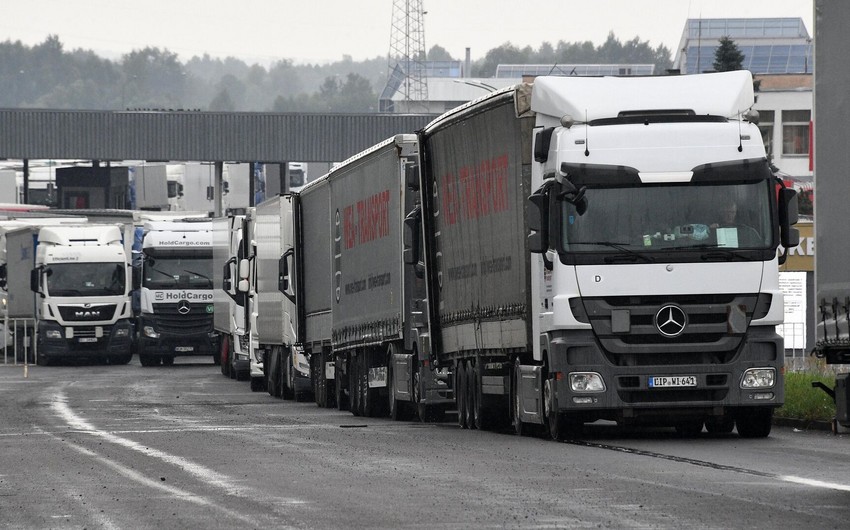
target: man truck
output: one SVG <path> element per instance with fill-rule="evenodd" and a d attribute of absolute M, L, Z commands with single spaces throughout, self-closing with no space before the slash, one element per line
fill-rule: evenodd
<path fill-rule="evenodd" d="M 408 263 L 423 262 L 427 287 L 429 335 L 423 355 L 435 367 L 451 370 L 460 426 L 479 429 L 510 421 L 518 433 L 535 424 L 543 426 L 558 440 L 587 423 L 602 419 L 627 424 L 673 426 L 683 435 L 737 430 L 742 437 L 769 436 L 773 410 L 783 403 L 783 343 L 775 328 L 783 322 L 783 296 L 778 280 L 779 248 L 797 245 L 796 199 L 771 172 L 759 131 L 749 111 L 754 103 L 752 77 L 747 71 L 695 75 L 629 78 L 537 77 L 534 82 L 500 90 L 442 115 L 419 132 L 421 204 L 418 237 L 407 241 Z M 721 203 L 736 202 L 740 224 L 714 228 Z M 336 285 L 343 292 L 360 290 L 359 276 Z"/>
<path fill-rule="evenodd" d="M 131 262 L 122 240 L 122 231 L 118 225 L 66 225 L 40 227 L 35 242 L 35 261 L 30 276 L 30 288 L 36 295 L 37 358 L 39 364 L 46 365 L 60 358 L 71 359 L 83 358 L 110 362 L 114 364 L 127 364 L 132 356 Z"/>
<path fill-rule="evenodd" d="M 213 314 L 212 223 L 207 218 L 151 221 L 143 224 L 142 254 L 140 286 L 140 313 L 137 326 L 139 359 L 142 366 L 172 365 L 176 356 L 215 356 L 218 352 L 218 336 L 213 327 Z"/>

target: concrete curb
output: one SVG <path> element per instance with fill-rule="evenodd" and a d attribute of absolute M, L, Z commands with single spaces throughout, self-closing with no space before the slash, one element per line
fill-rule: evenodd
<path fill-rule="evenodd" d="M 814 430 L 832 432 L 832 423 L 827 421 L 809 420 L 779 417 L 774 416 L 773 420 L 773 424 L 778 426 L 791 427 L 803 430 Z"/>

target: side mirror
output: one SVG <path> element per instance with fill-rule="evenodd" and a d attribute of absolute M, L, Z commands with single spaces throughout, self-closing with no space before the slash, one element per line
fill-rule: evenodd
<path fill-rule="evenodd" d="M 528 207 L 526 211 L 527 219 L 527 225 L 530 232 L 527 237 L 527 241 L 530 253 L 544 253 L 548 251 L 549 247 L 549 206 L 550 198 L 549 194 L 553 184 L 551 181 L 546 183 L 528 198 Z"/>
<path fill-rule="evenodd" d="M 223 265 L 222 278 L 222 287 L 224 291 L 229 292 L 233 289 L 231 267 L 235 264 L 236 260 L 235 258 L 231 258 Z"/>
<path fill-rule="evenodd" d="M 247 293 L 249 290 L 249 283 L 247 279 L 243 279 L 239 280 L 237 288 L 240 293 Z"/>
<path fill-rule="evenodd" d="M 141 267 L 137 266 L 133 266 L 131 270 L 132 284 L 132 289 L 137 290 L 141 288 L 141 283 L 142 278 L 141 271 Z"/>
<path fill-rule="evenodd" d="M 2 264 L 1 266 L 0 264 L 0 288 L 1 288 L 5 289 L 7 284 L 7 266 L 6 264 Z"/>
<path fill-rule="evenodd" d="M 41 270 L 40 268 L 36 268 L 31 270 L 30 277 L 30 289 L 36 293 L 40 293 L 39 285 L 40 281 L 40 276 Z"/>
<path fill-rule="evenodd" d="M 796 190 L 788 188 L 780 188 L 778 196 L 778 216 L 780 232 L 780 242 L 785 249 L 792 248 L 798 245 L 800 240 L 799 231 L 791 226 L 797 223 L 799 218 L 797 194 Z"/>
<path fill-rule="evenodd" d="M 413 191 L 419 191 L 419 177 L 418 166 L 412 164 L 406 166 L 405 171 L 405 176 L 406 186 Z"/>
<path fill-rule="evenodd" d="M 415 265 L 420 261 L 419 251 L 420 246 L 419 241 L 420 228 L 421 209 L 417 206 L 404 220 L 403 249 L 403 259 L 405 264 L 410 265 Z"/>
<path fill-rule="evenodd" d="M 241 259 L 239 262 L 239 268 L 238 273 L 240 281 L 243 280 L 247 280 L 249 276 L 250 272 L 250 264 L 248 259 Z"/>

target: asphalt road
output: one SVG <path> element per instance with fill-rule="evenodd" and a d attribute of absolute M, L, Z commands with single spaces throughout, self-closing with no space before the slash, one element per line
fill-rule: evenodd
<path fill-rule="evenodd" d="M 426 424 L 357 417 L 311 404 L 280 401 L 220 375 L 217 367 L 188 358 L 171 367 L 142 368 L 136 359 L 128 366 L 29 367 L 26 379 L 21 366 L 0 366 L 0 528 L 476 528 L 847 528 L 850 523 L 850 436 L 776 426 L 768 439 L 744 440 L 734 434 L 683 439 L 666 430 L 620 430 L 612 424 L 590 426 L 581 439 L 563 443 L 512 434 L 461 430 L 453 423 Z"/>

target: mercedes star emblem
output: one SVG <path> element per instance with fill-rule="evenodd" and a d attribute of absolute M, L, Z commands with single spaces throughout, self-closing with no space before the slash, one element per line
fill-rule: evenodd
<path fill-rule="evenodd" d="M 677 305 L 665 305 L 655 314 L 655 323 L 658 330 L 664 337 L 672 338 L 681 335 L 685 328 L 687 323 L 687 316 L 683 310 Z"/>
<path fill-rule="evenodd" d="M 178 311 L 181 315 L 185 315 L 189 313 L 191 309 L 191 307 L 190 303 L 186 300 L 182 300 L 178 303 L 177 307 Z"/>

